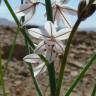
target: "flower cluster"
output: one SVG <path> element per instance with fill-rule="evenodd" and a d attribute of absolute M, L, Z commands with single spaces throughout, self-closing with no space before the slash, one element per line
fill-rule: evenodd
<path fill-rule="evenodd" d="M 56 28 L 58 26 L 60 21 L 62 20 L 65 25 L 69 27 L 71 27 L 71 25 L 64 14 L 75 15 L 77 14 L 77 11 L 74 9 L 68 6 L 63 5 L 66 4 L 71 0 L 63 0 L 63 4 L 61 0 L 55 0 L 52 4 L 53 13 L 53 17 L 55 24 Z M 45 4 L 41 2 L 35 2 L 37 1 L 33 2 L 32 0 L 25 0 L 25 3 L 21 5 L 18 7 L 17 6 L 16 13 L 18 16 L 25 16 L 26 17 L 25 22 L 25 23 L 31 19 L 35 14 L 36 10 L 36 7 L 39 5 L 43 5 L 45 8 Z"/>
<path fill-rule="evenodd" d="M 51 21 L 47 21 L 45 24 L 45 28 L 44 29 L 32 28 L 28 30 L 28 33 L 32 36 L 39 39 L 39 38 L 43 40 L 38 44 L 38 45 L 34 51 L 35 54 L 32 54 L 30 54 L 24 57 L 24 61 L 27 62 L 35 64 L 34 63 L 40 65 L 34 68 L 34 72 L 35 76 L 38 75 L 39 71 L 40 73 L 43 68 L 43 72 L 45 71 L 46 67 L 44 63 L 42 61 L 38 55 L 35 55 L 38 54 L 42 54 L 48 61 L 50 63 L 54 62 L 55 60 L 59 58 L 60 55 L 63 55 L 65 46 L 64 45 L 62 41 L 60 40 L 64 40 L 68 38 L 70 34 L 71 30 L 71 28 L 66 28 L 62 29 L 57 32 L 56 33 L 56 29 L 54 25 Z"/>
<path fill-rule="evenodd" d="M 41 71 L 41 73 L 46 71 L 46 67 L 43 61 L 40 59 L 39 54 L 44 56 L 49 63 L 53 63 L 54 61 L 54 65 L 56 60 L 56 59 L 60 60 L 60 56 L 63 55 L 65 47 L 65 46 L 62 41 L 63 40 L 69 39 L 67 38 L 69 37 L 71 30 L 71 26 L 67 19 L 66 18 L 64 14 L 67 13 L 73 15 L 77 14 L 77 11 L 67 6 L 63 6 L 65 5 L 63 3 L 68 3 L 69 0 L 63 0 L 63 2 L 62 4 L 62 2 L 58 0 L 55 0 L 52 5 L 53 12 L 53 16 L 54 22 L 57 22 L 57 27 L 58 25 L 60 20 L 63 20 L 65 25 L 66 23 L 67 25 L 68 26 L 58 31 L 56 29 L 55 23 L 50 22 L 52 21 L 47 21 L 44 28 L 34 28 L 28 29 L 28 32 L 31 36 L 42 40 L 36 47 L 33 54 L 30 54 L 26 56 L 23 58 L 25 62 L 32 63 L 32 64 L 36 64 L 36 65 L 33 70 L 34 70 L 34 76 L 37 76 Z M 25 19 L 25 22 L 29 20 L 34 16 L 36 9 L 36 7 L 40 4 L 46 6 L 43 3 L 39 2 L 32 2 L 32 0 L 25 0 L 25 3 L 20 6 L 16 9 L 16 14 L 22 16 L 26 16 L 24 17 L 28 16 L 27 18 L 29 19 Z"/>

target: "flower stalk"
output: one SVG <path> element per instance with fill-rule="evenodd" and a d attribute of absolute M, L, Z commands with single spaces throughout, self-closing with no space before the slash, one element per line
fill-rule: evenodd
<path fill-rule="evenodd" d="M 96 96 L 96 80 L 95 83 L 92 93 L 92 95 L 90 96 Z"/>
<path fill-rule="evenodd" d="M 64 74 L 64 70 L 66 65 L 68 55 L 71 42 L 74 35 L 75 34 L 78 27 L 81 21 L 82 20 L 78 19 L 77 20 L 73 28 L 68 40 L 64 53 L 64 56 L 61 63 L 60 73 L 59 74 L 59 79 L 57 84 L 57 88 L 56 93 L 57 91 L 56 95 L 59 96 L 61 87 Z"/>
<path fill-rule="evenodd" d="M 45 0 L 46 6 L 47 19 L 48 20 L 53 22 L 53 16 L 52 11 L 51 0 Z"/>
<path fill-rule="evenodd" d="M 51 90 L 51 96 L 56 96 L 56 81 L 55 70 L 54 63 L 50 63 L 52 64 L 48 64 L 47 67 L 49 75 L 50 86 Z M 53 16 L 52 11 L 51 0 L 45 0 L 46 6 L 47 19 L 48 21 L 52 21 L 53 23 Z"/>

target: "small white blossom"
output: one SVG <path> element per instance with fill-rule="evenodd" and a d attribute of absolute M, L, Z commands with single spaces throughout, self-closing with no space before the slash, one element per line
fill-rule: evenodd
<path fill-rule="evenodd" d="M 71 0 L 63 0 L 61 3 L 61 0 L 55 0 L 53 4 L 52 3 L 53 14 L 53 18 L 56 23 L 56 27 L 57 25 L 58 27 L 60 20 L 63 20 L 64 24 L 68 26 L 69 27 L 71 27 L 71 25 L 67 19 L 65 15 L 66 14 L 73 15 L 77 15 L 77 11 L 76 10 L 71 8 L 72 7 L 66 6 L 64 5 L 70 1 Z"/>
<path fill-rule="evenodd" d="M 22 4 L 16 8 L 15 13 L 16 11 L 16 15 L 21 16 L 26 16 L 25 22 L 29 21 L 32 17 L 32 15 L 33 17 L 36 11 L 36 7 L 40 4 L 43 4 L 41 2 L 37 2 L 30 0 L 25 0 L 24 4 Z"/>
<path fill-rule="evenodd" d="M 68 38 L 70 34 L 71 29 L 70 28 L 66 28 L 59 30 L 61 31 L 56 32 L 56 28 L 55 27 L 51 21 L 47 21 L 45 25 L 45 28 L 44 29 L 34 28 L 29 29 L 28 32 L 30 35 L 38 39 L 42 39 L 43 40 L 39 43 L 34 51 L 36 53 L 34 56 L 33 54 L 30 54 L 24 57 L 24 61 L 32 63 L 36 63 L 40 64 L 38 66 L 34 68 L 34 73 L 36 74 L 35 76 L 39 74 L 42 69 L 43 69 L 43 72 L 45 72 L 46 68 L 45 64 L 41 61 L 38 55 L 36 55 L 36 54 L 42 54 L 48 61 L 50 63 L 55 62 L 56 58 L 59 58 L 59 55 L 63 55 L 65 46 L 64 45 L 61 40 L 64 40 Z"/>
<path fill-rule="evenodd" d="M 37 54 L 42 54 L 47 55 L 45 56 L 49 58 L 47 58 L 49 62 L 53 62 L 55 58 L 58 54 L 62 54 L 64 51 L 64 47 L 65 47 L 61 40 L 64 40 L 68 38 L 70 34 L 71 28 L 66 28 L 59 30 L 61 31 L 56 32 L 56 29 L 52 22 L 48 21 L 47 21 L 45 25 L 45 28 L 43 30 L 38 28 L 32 28 L 28 30 L 29 34 L 34 37 L 39 39 L 43 39 L 44 40 L 40 42 L 36 48 L 35 51 Z"/>
<path fill-rule="evenodd" d="M 46 71 L 46 67 L 40 58 L 37 54 L 30 54 L 26 56 L 22 59 L 26 62 L 29 63 L 30 63 L 36 66 L 32 66 L 35 67 L 33 69 L 35 78 L 40 72 L 42 73 Z"/>

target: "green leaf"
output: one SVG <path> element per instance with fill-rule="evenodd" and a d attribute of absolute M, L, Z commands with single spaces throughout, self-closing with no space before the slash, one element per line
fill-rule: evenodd
<path fill-rule="evenodd" d="M 16 30 L 16 34 L 13 41 L 12 46 L 10 47 L 8 59 L 5 67 L 5 71 L 7 71 L 7 69 L 8 65 L 12 58 L 15 47 L 16 43 L 16 40 L 20 30 L 19 29 L 18 27 Z"/>
<path fill-rule="evenodd" d="M 65 96 L 70 96 L 70 95 L 79 82 L 84 76 L 87 71 L 92 65 L 94 61 L 96 58 L 96 52 L 91 58 L 87 64 L 86 65 L 84 69 L 82 69 L 82 70 L 78 76 L 74 81 L 66 93 Z"/>
<path fill-rule="evenodd" d="M 96 81 L 95 79 L 95 84 L 93 89 L 92 94 L 91 96 L 96 96 Z"/>

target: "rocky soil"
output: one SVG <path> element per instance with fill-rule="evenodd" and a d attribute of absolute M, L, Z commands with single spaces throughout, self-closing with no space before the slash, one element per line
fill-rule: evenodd
<path fill-rule="evenodd" d="M 28 54 L 25 46 L 24 45 L 24 39 L 21 33 L 19 35 L 16 41 L 16 44 L 13 56 L 11 61 L 8 65 L 7 72 L 6 70 L 5 78 L 6 94 L 9 96 L 36 96 L 33 83 L 32 84 L 32 79 L 29 71 L 28 68 L 27 64 L 24 63 L 22 59 L 26 54 Z M 67 64 L 65 71 L 65 75 L 64 80 L 62 85 L 61 96 L 64 96 L 65 91 L 66 91 L 72 82 L 78 74 L 84 67 L 88 59 L 92 54 L 92 53 L 96 52 L 96 32 L 77 32 L 77 34 L 75 35 L 73 40 L 71 46 L 68 59 Z M 96 82 L 95 80 L 96 72 L 96 60 L 93 65 L 86 74 L 83 79 L 84 80 L 81 80 L 76 89 L 75 89 L 71 95 L 72 96 L 91 96 L 92 88 Z M 8 56 L 11 45 L 16 33 L 15 28 L 4 27 L 0 27 L 0 44 L 2 51 L 2 59 L 4 67 L 6 66 L 6 63 L 8 59 Z M 46 73 L 39 75 L 38 78 L 37 78 L 44 93 L 44 96 L 49 96 L 49 87 L 47 71 Z M 0 96 L 2 96 L 2 92 L 0 90 Z M 56 67 L 57 67 L 61 65 L 56 65 Z M 32 40 L 35 41 L 36 39 Z M 57 73 L 58 75 L 58 72 Z"/>

